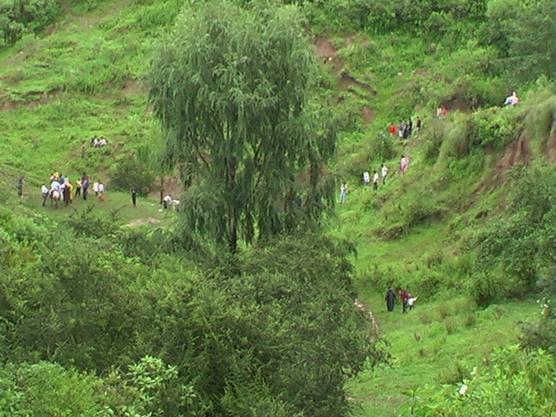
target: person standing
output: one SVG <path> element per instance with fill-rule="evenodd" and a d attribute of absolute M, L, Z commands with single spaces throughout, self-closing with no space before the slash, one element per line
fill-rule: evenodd
<path fill-rule="evenodd" d="M 388 312 L 392 312 L 394 311 L 396 296 L 394 290 L 390 287 L 389 287 L 386 294 L 385 299 L 387 307 Z"/>
<path fill-rule="evenodd" d="M 416 133 L 421 129 L 422 123 L 420 118 L 418 117 L 417 116 L 415 127 L 415 131 Z"/>
<path fill-rule="evenodd" d="M 18 180 L 17 187 L 18 197 L 21 198 L 23 194 L 23 189 L 25 180 L 23 176 L 20 176 Z"/>
<path fill-rule="evenodd" d="M 87 200 L 88 191 L 89 185 L 89 178 L 84 171 L 81 182 L 83 193 L 83 199 L 86 200 Z"/>
<path fill-rule="evenodd" d="M 346 203 L 347 199 L 348 191 L 348 186 L 346 182 L 345 182 L 341 184 L 340 191 L 340 203 L 342 204 Z"/>
<path fill-rule="evenodd" d="M 105 188 L 103 183 L 101 182 L 97 183 L 99 184 L 95 183 L 97 187 L 96 194 L 98 198 L 99 201 L 104 201 L 105 197 L 104 196 L 105 192 Z"/>
<path fill-rule="evenodd" d="M 406 173 L 408 171 L 409 165 L 409 159 L 404 155 L 402 155 L 400 162 L 400 170 L 402 174 Z"/>
<path fill-rule="evenodd" d="M 369 188 L 368 187 L 370 183 L 370 175 L 368 171 L 366 169 L 363 173 L 363 183 L 365 188 Z"/>
<path fill-rule="evenodd" d="M 398 288 L 398 294 L 400 298 L 402 305 L 402 313 L 406 313 L 408 308 L 408 301 L 410 297 L 410 294 L 404 289 Z"/>
<path fill-rule="evenodd" d="M 407 136 L 410 137 L 412 135 L 413 129 L 413 122 L 411 118 L 409 118 L 408 123 L 408 132 Z"/>
<path fill-rule="evenodd" d="M 375 170 L 373 174 L 373 187 L 376 192 L 378 190 L 379 180 L 379 175 L 377 171 Z"/>
<path fill-rule="evenodd" d="M 82 181 L 81 179 L 77 179 L 75 185 L 75 195 L 74 193 L 75 198 L 82 196 L 81 195 Z"/>
<path fill-rule="evenodd" d="M 402 121 L 399 126 L 398 132 L 400 139 L 404 139 L 405 137 L 406 126 L 405 122 Z"/>
<path fill-rule="evenodd" d="M 43 199 L 42 206 L 45 207 L 46 203 L 50 193 L 50 191 L 46 185 L 44 183 L 41 187 L 41 191 L 42 199 Z"/>
<path fill-rule="evenodd" d="M 135 188 L 131 190 L 131 198 L 133 207 L 135 208 L 136 206 L 137 193 Z"/>
<path fill-rule="evenodd" d="M 384 185 L 386 181 L 386 177 L 387 177 L 389 171 L 387 167 L 386 167 L 384 163 L 381 166 L 381 174 L 382 184 Z"/>
<path fill-rule="evenodd" d="M 398 130 L 397 126 L 393 123 L 392 123 L 388 126 L 388 130 L 389 132 L 392 136 L 396 136 L 398 132 Z"/>

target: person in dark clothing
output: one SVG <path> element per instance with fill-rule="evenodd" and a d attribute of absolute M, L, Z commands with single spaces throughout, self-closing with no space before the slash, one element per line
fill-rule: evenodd
<path fill-rule="evenodd" d="M 418 117 L 417 116 L 416 125 L 416 131 L 419 131 L 421 128 L 422 123 L 420 118 Z"/>
<path fill-rule="evenodd" d="M 408 137 L 411 136 L 413 129 L 413 122 L 411 118 L 410 118 L 407 125 L 408 127 Z"/>
<path fill-rule="evenodd" d="M 137 193 L 135 189 L 132 189 L 131 194 L 131 198 L 134 209 L 136 206 Z"/>
<path fill-rule="evenodd" d="M 388 312 L 392 312 L 394 310 L 396 297 L 394 290 L 392 288 L 388 288 L 385 298 L 386 303 Z"/>
<path fill-rule="evenodd" d="M 81 178 L 81 183 L 83 199 L 87 201 L 87 197 L 89 185 L 89 177 L 85 174 L 87 173 L 83 173 L 82 180 Z"/>
<path fill-rule="evenodd" d="M 22 175 L 18 180 L 17 187 L 18 197 L 20 197 L 21 198 L 23 194 L 24 178 Z"/>

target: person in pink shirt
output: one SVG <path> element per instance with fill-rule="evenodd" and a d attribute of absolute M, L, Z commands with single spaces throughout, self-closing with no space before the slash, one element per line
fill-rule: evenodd
<path fill-rule="evenodd" d="M 400 163 L 400 169 L 401 173 L 405 173 L 408 171 L 409 165 L 409 158 L 403 155 L 402 155 Z"/>

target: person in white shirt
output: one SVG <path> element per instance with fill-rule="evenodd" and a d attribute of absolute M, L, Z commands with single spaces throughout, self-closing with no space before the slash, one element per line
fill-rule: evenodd
<path fill-rule="evenodd" d="M 513 91 L 511 95 L 506 98 L 504 105 L 514 106 L 518 104 L 519 103 L 519 99 L 515 91 Z"/>
<path fill-rule="evenodd" d="M 385 184 L 387 175 L 388 175 L 389 169 L 385 166 L 384 162 L 381 166 L 381 174 L 382 184 Z"/>
<path fill-rule="evenodd" d="M 368 171 L 364 171 L 363 174 L 363 179 L 364 187 L 367 188 L 369 186 L 370 182 L 370 175 Z"/>
<path fill-rule="evenodd" d="M 378 172 L 375 169 L 373 176 L 373 187 L 375 191 L 378 190 L 379 179 L 380 179 Z"/>
<path fill-rule="evenodd" d="M 98 198 L 100 201 L 104 201 L 104 196 L 105 188 L 103 183 L 101 182 L 99 183 L 98 184 Z"/>
<path fill-rule="evenodd" d="M 348 194 L 348 186 L 346 182 L 345 182 L 341 184 L 340 191 L 340 203 L 342 204 L 346 203 Z"/>
<path fill-rule="evenodd" d="M 43 184 L 41 187 L 41 193 L 43 200 L 42 206 L 44 207 L 49 196 L 50 192 L 50 191 L 47 186 Z"/>

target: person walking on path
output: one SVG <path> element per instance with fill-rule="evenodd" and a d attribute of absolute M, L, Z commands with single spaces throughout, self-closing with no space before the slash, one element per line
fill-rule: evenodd
<path fill-rule="evenodd" d="M 388 174 L 389 170 L 385 165 L 384 162 L 381 166 L 381 174 L 382 184 L 384 185 L 386 182 L 386 178 Z"/>
<path fill-rule="evenodd" d="M 389 287 L 386 294 L 385 299 L 387 307 L 388 312 L 392 312 L 394 311 L 396 296 L 394 290 L 390 287 Z"/>
<path fill-rule="evenodd" d="M 131 192 L 131 198 L 133 207 L 135 208 L 136 206 L 137 193 L 135 189 L 132 189 Z"/>
<path fill-rule="evenodd" d="M 366 169 L 363 173 L 363 180 L 364 188 L 368 188 L 368 187 L 370 183 L 370 175 L 368 171 Z"/>
<path fill-rule="evenodd" d="M 83 199 L 86 200 L 87 200 L 88 191 L 90 182 L 89 181 L 89 177 L 85 174 L 87 173 L 83 173 L 82 179 L 81 182 L 83 194 Z"/>
<path fill-rule="evenodd" d="M 347 199 L 348 191 L 348 186 L 346 182 L 345 182 L 341 184 L 340 191 L 340 203 L 342 204 L 346 203 Z"/>
<path fill-rule="evenodd" d="M 23 194 L 23 189 L 25 181 L 25 180 L 23 176 L 20 176 L 18 180 L 17 187 L 18 197 L 21 198 Z"/>
<path fill-rule="evenodd" d="M 379 182 L 380 178 L 378 172 L 375 170 L 373 174 L 373 187 L 376 192 L 378 189 Z"/>

